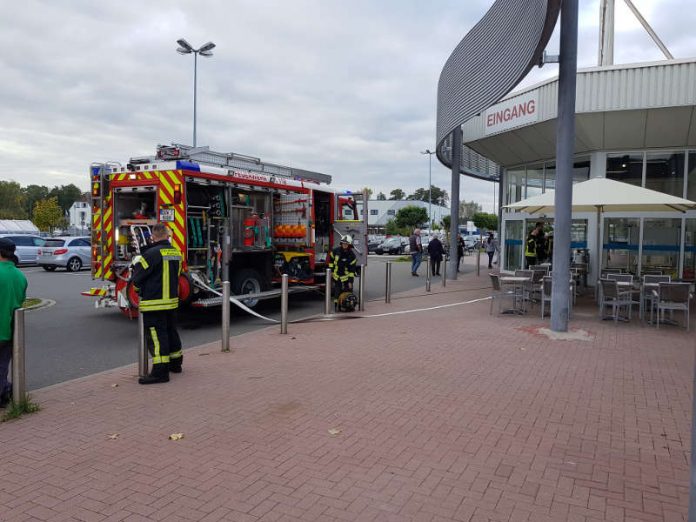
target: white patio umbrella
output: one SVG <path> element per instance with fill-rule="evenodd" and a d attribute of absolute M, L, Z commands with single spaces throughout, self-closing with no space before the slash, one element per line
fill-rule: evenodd
<path fill-rule="evenodd" d="M 572 212 L 586 212 L 597 211 L 597 268 L 601 262 L 600 228 L 600 212 L 622 212 L 661 211 L 683 212 L 687 210 L 696 208 L 696 202 L 629 184 L 604 178 L 595 178 L 573 185 L 572 204 Z M 554 191 L 548 191 L 543 194 L 536 196 L 505 206 L 507 209 L 527 212 L 531 214 L 546 214 L 554 211 Z"/>

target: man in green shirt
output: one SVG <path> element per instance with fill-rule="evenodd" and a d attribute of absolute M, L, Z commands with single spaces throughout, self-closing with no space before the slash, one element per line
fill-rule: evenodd
<path fill-rule="evenodd" d="M 0 238 L 0 407 L 5 407 L 11 399 L 11 386 L 8 381 L 7 376 L 12 353 L 13 325 L 14 311 L 21 307 L 26 297 L 27 280 L 23 273 L 16 266 L 17 258 L 14 254 L 15 246 L 13 242 L 6 238 Z"/>

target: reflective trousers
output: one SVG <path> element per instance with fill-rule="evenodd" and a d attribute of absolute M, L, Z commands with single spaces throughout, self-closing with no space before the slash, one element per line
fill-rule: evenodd
<path fill-rule="evenodd" d="M 158 364 L 169 364 L 170 362 L 180 363 L 182 355 L 180 338 L 176 329 L 176 310 L 165 310 L 163 311 L 153 311 L 143 312 L 143 319 L 147 346 L 152 358 L 153 365 Z"/>

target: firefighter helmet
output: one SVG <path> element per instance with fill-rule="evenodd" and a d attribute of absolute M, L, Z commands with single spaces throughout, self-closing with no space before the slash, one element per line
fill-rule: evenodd
<path fill-rule="evenodd" d="M 353 244 L 353 240 L 351 236 L 350 235 L 346 235 L 341 238 L 340 243 L 345 243 L 349 245 L 351 245 Z"/>

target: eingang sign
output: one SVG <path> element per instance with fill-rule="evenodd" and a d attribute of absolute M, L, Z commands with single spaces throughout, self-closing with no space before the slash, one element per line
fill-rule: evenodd
<path fill-rule="evenodd" d="M 489 135 L 538 121 L 539 117 L 538 96 L 538 92 L 535 91 L 500 103 L 487 109 L 484 115 L 484 134 Z"/>

